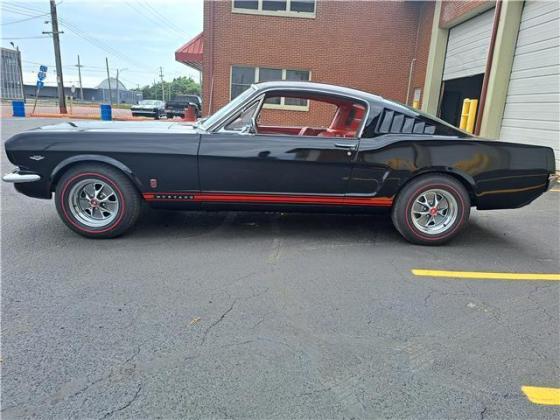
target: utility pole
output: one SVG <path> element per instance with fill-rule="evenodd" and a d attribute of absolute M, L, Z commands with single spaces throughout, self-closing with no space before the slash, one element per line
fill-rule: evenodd
<path fill-rule="evenodd" d="M 63 78 L 62 67 L 60 49 L 60 45 L 59 34 L 64 32 L 59 32 L 58 26 L 58 22 L 56 5 L 55 0 L 50 0 L 50 8 L 51 18 L 52 32 L 43 32 L 43 34 L 52 34 L 53 38 L 56 68 L 59 103 L 60 114 L 67 114 Z"/>
<path fill-rule="evenodd" d="M 120 97 L 119 78 L 119 70 L 117 67 L 116 72 L 116 101 L 117 107 L 120 103 Z"/>
<path fill-rule="evenodd" d="M 162 101 L 165 101 L 165 94 L 164 85 L 163 74 L 163 70 L 161 66 L 160 67 L 160 75 L 162 91 Z"/>
<path fill-rule="evenodd" d="M 82 83 L 81 70 L 82 66 L 83 67 L 80 63 L 80 57 L 78 54 L 77 58 L 78 60 L 78 64 L 75 66 L 78 68 L 79 76 L 80 98 L 82 102 L 84 100 Z"/>
<path fill-rule="evenodd" d="M 109 102 L 112 106 L 112 93 L 110 76 L 108 60 L 107 56 L 106 58 L 106 62 L 107 78 L 109 89 Z"/>

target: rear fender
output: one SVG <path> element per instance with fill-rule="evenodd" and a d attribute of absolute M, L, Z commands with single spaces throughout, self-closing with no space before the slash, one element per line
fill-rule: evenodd
<path fill-rule="evenodd" d="M 471 205 L 476 205 L 476 184 L 474 178 L 467 173 L 457 168 L 440 166 L 436 166 L 434 167 L 424 168 L 412 173 L 410 177 L 400 186 L 399 191 L 400 192 L 404 186 L 416 178 L 428 174 L 440 174 L 449 175 L 461 182 L 469 195 L 471 201 Z"/>

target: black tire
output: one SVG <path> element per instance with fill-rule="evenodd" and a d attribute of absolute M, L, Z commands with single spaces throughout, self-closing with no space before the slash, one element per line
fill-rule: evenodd
<path fill-rule="evenodd" d="M 174 118 L 174 114 L 170 113 L 168 113 L 166 114 L 167 118 L 168 119 L 172 119 Z"/>
<path fill-rule="evenodd" d="M 397 196 L 391 212 L 391 217 L 394 225 L 398 232 L 409 242 L 422 245 L 441 245 L 452 239 L 466 226 L 470 213 L 470 200 L 469 195 L 464 186 L 457 180 L 450 176 L 442 174 L 428 174 L 414 179 L 403 187 Z M 434 197 L 433 190 L 440 191 L 443 195 L 439 196 L 441 202 L 448 203 L 446 215 L 450 218 L 447 224 L 443 222 L 446 216 L 442 216 L 442 222 L 435 224 L 436 219 L 432 217 L 434 226 L 419 226 L 421 221 L 430 220 L 430 215 L 426 214 L 427 218 L 422 220 L 417 211 L 413 214 L 413 210 L 435 211 L 439 218 L 437 206 L 430 207 L 430 202 L 426 205 L 420 204 L 427 197 L 422 195 L 427 192 L 428 200 L 430 196 Z M 450 216 L 455 213 L 454 219 Z M 448 200 L 444 199 L 447 194 Z M 431 228 L 433 232 L 428 232 Z"/>
<path fill-rule="evenodd" d="M 160 116 L 159 112 L 156 112 L 154 115 L 154 119 L 157 120 L 161 119 L 160 118 Z"/>
<path fill-rule="evenodd" d="M 72 230 L 88 238 L 111 238 L 121 235 L 130 229 L 136 222 L 140 214 L 142 203 L 139 192 L 127 176 L 117 169 L 107 165 L 91 163 L 92 164 L 84 164 L 70 168 L 57 183 L 55 195 L 55 202 L 57 211 L 63 222 Z M 105 185 L 106 190 L 100 189 L 100 199 L 95 193 L 95 207 L 99 216 L 100 211 L 105 209 L 106 204 L 100 204 L 102 200 L 102 194 L 113 191 L 114 200 L 117 204 L 114 212 L 104 211 L 105 214 L 110 214 L 112 219 L 102 226 L 92 226 L 87 223 L 87 209 L 85 213 L 77 206 L 71 203 L 72 197 L 78 197 L 79 186 L 83 184 L 90 185 L 96 190 L 99 185 Z M 74 186 L 77 192 L 73 194 Z M 95 184 L 96 180 L 100 184 Z"/>

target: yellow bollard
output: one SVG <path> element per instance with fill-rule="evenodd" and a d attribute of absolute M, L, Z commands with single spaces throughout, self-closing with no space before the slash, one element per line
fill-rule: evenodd
<path fill-rule="evenodd" d="M 469 133 L 473 133 L 475 125 L 476 119 L 477 108 L 478 104 L 478 100 L 473 98 L 470 102 L 466 127 L 466 131 Z"/>
<path fill-rule="evenodd" d="M 463 130 L 466 130 L 469 113 L 470 103 L 471 99 L 467 98 L 463 101 L 462 111 L 461 112 L 460 124 L 459 128 Z"/>

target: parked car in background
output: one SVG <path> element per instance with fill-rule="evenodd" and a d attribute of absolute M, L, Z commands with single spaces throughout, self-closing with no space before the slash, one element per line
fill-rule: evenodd
<path fill-rule="evenodd" d="M 19 168 L 2 179 L 14 183 L 19 192 L 32 197 L 51 198 L 54 193 L 56 207 L 63 222 L 74 231 L 90 238 L 114 237 L 128 231 L 137 220 L 144 202 L 154 207 L 181 210 L 246 210 L 366 213 L 378 208 L 390 210 L 394 226 L 411 243 L 431 245 L 441 244 L 456 236 L 466 224 L 473 206 L 481 210 L 518 208 L 529 204 L 553 186 L 556 178 L 554 152 L 548 147 L 487 140 L 473 136 L 438 119 L 393 101 L 363 91 L 316 83 L 284 81 L 253 85 L 207 119 L 194 124 L 175 123 L 73 122 L 44 127 L 17 134 L 4 143 L 8 159 Z M 326 126 L 302 126 L 293 121 L 283 125 L 266 121 L 263 109 L 280 98 L 302 103 L 315 100 L 336 110 Z"/>
<path fill-rule="evenodd" d="M 132 116 L 135 117 L 143 116 L 146 117 L 152 117 L 156 120 L 165 115 L 165 102 L 158 100 L 141 100 L 138 104 L 131 107 Z"/>
<path fill-rule="evenodd" d="M 166 109 L 166 114 L 167 118 L 172 118 L 178 116 L 184 119 L 185 109 L 190 106 L 193 107 L 196 118 L 200 118 L 202 106 L 201 103 L 202 102 L 200 97 L 196 95 L 177 95 L 175 98 L 167 102 Z"/>

